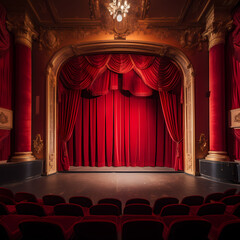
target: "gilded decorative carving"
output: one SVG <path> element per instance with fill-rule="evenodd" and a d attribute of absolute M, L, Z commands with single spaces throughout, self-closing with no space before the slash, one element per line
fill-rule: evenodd
<path fill-rule="evenodd" d="M 31 20 L 27 14 L 24 14 L 20 15 L 8 16 L 7 26 L 9 31 L 13 31 L 15 35 L 15 42 L 19 42 L 29 47 L 30 49 L 32 46 L 32 39 L 36 39 L 38 35 L 38 34 L 34 29 L 34 27 L 31 21 Z"/>
<path fill-rule="evenodd" d="M 159 48 L 156 53 L 156 54 L 161 56 L 162 57 L 166 56 L 168 52 L 169 48 L 168 46 L 163 46 L 159 47 Z"/>
<path fill-rule="evenodd" d="M 240 113 L 238 113 L 234 118 L 234 122 L 238 122 L 239 124 L 240 120 Z"/>
<path fill-rule="evenodd" d="M 233 109 L 229 111 L 229 127 L 232 128 L 238 128 L 239 130 L 240 126 L 240 108 L 236 108 L 238 109 Z"/>
<path fill-rule="evenodd" d="M 223 43 L 225 43 L 225 37 L 226 31 L 231 29 L 232 27 L 232 21 L 230 15 L 230 14 L 220 12 L 218 9 L 213 8 L 210 13 L 207 19 L 206 26 L 206 28 L 203 34 L 202 33 L 203 38 L 208 39 L 209 43 L 209 49 L 216 45 Z"/>
<path fill-rule="evenodd" d="M 59 45 L 59 39 L 57 37 L 56 31 L 52 30 L 45 30 L 41 29 L 39 40 L 40 48 L 41 51 L 44 48 L 48 50 L 52 50 L 58 47 Z"/>
<path fill-rule="evenodd" d="M 8 123 L 8 116 L 6 115 L 2 112 L 0 114 L 0 122 L 1 124 L 5 124 Z"/>
<path fill-rule="evenodd" d="M 55 160 L 55 154 L 53 153 L 52 152 L 49 156 L 49 170 L 51 171 L 55 170 L 55 162 L 54 164 Z"/>
<path fill-rule="evenodd" d="M 181 34 L 179 42 L 180 42 L 181 47 L 186 48 L 194 48 L 200 51 L 201 49 L 202 51 L 202 40 L 203 42 L 202 33 L 202 29 L 198 28 L 190 28 L 186 30 Z"/>
<path fill-rule="evenodd" d="M 52 67 L 50 64 L 47 69 L 47 71 L 46 75 L 47 75 L 49 79 L 48 83 L 49 82 L 51 87 L 54 88 L 56 87 L 56 76 L 53 71 L 52 68 Z"/>
<path fill-rule="evenodd" d="M 44 145 L 43 143 L 43 139 L 42 141 L 41 136 L 42 135 L 38 134 L 34 137 L 36 138 L 33 140 L 33 146 L 34 152 L 37 156 L 42 150 Z"/>
<path fill-rule="evenodd" d="M 99 0 L 89 0 L 89 6 L 90 14 L 90 18 L 96 20 L 100 18 L 100 11 L 99 4 Z"/>
<path fill-rule="evenodd" d="M 198 141 L 197 139 L 196 146 L 196 158 L 199 159 L 205 158 L 208 152 L 208 142 L 204 133 L 201 133 L 199 139 Z"/>

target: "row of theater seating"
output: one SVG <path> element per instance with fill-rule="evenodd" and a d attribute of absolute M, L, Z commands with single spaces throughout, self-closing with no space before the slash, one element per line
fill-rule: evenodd
<path fill-rule="evenodd" d="M 65 199 L 57 195 L 46 195 L 41 199 L 37 199 L 34 195 L 24 192 L 13 194 L 10 189 L 0 188 L 0 239 L 11 239 L 15 240 L 20 239 L 95 239 L 238 239 L 235 234 L 238 230 L 240 226 L 239 220 L 240 214 L 240 195 L 236 193 L 236 189 L 230 189 L 223 193 L 212 193 L 204 198 L 201 196 L 187 196 L 179 203 L 178 198 L 168 197 L 163 197 L 156 200 L 153 207 L 150 206 L 150 202 L 146 199 L 138 198 L 131 199 L 126 202 L 122 215 L 122 204 L 120 200 L 111 198 L 100 199 L 95 206 L 90 199 L 86 197 L 76 196 L 70 198 L 69 203 L 65 203 Z"/>
<path fill-rule="evenodd" d="M 87 216 L 83 217 L 65 216 L 54 216 L 40 217 L 28 215 L 3 215 L 0 219 L 0 239 L 5 240 L 78 240 L 147 240 L 183 240 L 239 240 L 240 219 L 231 215 L 225 215 L 191 216 L 167 216 L 157 219 L 152 216 L 137 215 L 116 217 L 117 216 Z"/>

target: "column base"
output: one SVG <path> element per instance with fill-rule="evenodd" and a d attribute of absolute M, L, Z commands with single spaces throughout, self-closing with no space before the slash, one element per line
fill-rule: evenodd
<path fill-rule="evenodd" d="M 204 158 L 207 160 L 216 161 L 230 161 L 230 159 L 228 155 L 227 156 L 227 152 L 223 151 L 208 151 L 208 155 Z"/>
<path fill-rule="evenodd" d="M 36 159 L 32 154 L 32 152 L 15 152 L 13 156 L 7 161 L 12 162 L 23 162 L 36 160 Z"/>

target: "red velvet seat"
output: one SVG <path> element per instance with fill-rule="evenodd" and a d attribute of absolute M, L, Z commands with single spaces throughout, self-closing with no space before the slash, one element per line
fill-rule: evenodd
<path fill-rule="evenodd" d="M 156 220 L 158 219 L 157 216 L 153 215 L 122 215 L 120 219 L 120 222 L 123 223 L 130 220 L 139 220 L 143 219 L 152 220 Z"/>
<path fill-rule="evenodd" d="M 15 215 L 11 214 L 3 217 L 0 222 L 7 230 L 8 234 L 10 240 L 21 239 L 21 234 L 19 228 L 19 223 L 25 220 L 39 219 L 38 218 L 37 216 L 23 215 Z M 1 237 L 0 239 L 2 239 Z"/>
<path fill-rule="evenodd" d="M 10 189 L 2 187 L 0 187 L 0 195 L 2 195 L 8 197 L 12 199 L 14 198 L 14 194 L 13 193 Z"/>
<path fill-rule="evenodd" d="M 179 239 L 188 240 L 208 240 L 208 235 L 211 228 L 211 223 L 206 220 L 202 219 L 199 217 L 192 217 L 188 216 L 186 219 L 184 218 L 174 220 L 170 225 L 168 230 L 166 233 L 166 239 L 169 240 L 181 240 Z"/>
<path fill-rule="evenodd" d="M 201 206 L 199 205 L 203 204 L 204 198 L 203 196 L 197 195 L 193 195 L 191 196 L 187 196 L 183 198 L 181 203 L 189 206 Z"/>
<path fill-rule="evenodd" d="M 150 219 L 140 219 L 138 220 L 129 220 L 123 223 L 122 228 L 122 240 L 144 240 L 148 239 L 155 240 L 163 240 L 163 235 L 164 225 L 161 221 L 154 219 L 156 220 Z"/>
<path fill-rule="evenodd" d="M 103 198 L 105 199 L 100 199 L 98 202 L 98 204 L 113 204 L 117 206 L 118 206 L 119 210 L 120 208 L 120 213 L 122 213 L 122 203 L 119 199 L 113 198 Z"/>
<path fill-rule="evenodd" d="M 52 194 L 48 194 L 50 195 L 45 195 L 42 197 L 43 203 L 44 205 L 48 205 L 53 206 L 57 204 L 64 203 L 65 203 L 65 199 L 62 197 L 58 195 Z"/>
<path fill-rule="evenodd" d="M 26 215 L 31 215 L 40 216 L 38 217 L 46 216 L 47 214 L 43 206 L 38 204 L 39 203 L 21 202 L 23 203 L 18 203 L 16 206 L 16 210 L 17 214 Z"/>
<path fill-rule="evenodd" d="M 35 240 L 66 240 L 70 237 L 67 232 L 64 232 L 64 230 L 61 226 L 60 224 L 55 223 L 47 221 L 43 219 L 38 220 L 24 221 L 19 224 L 19 227 L 21 232 L 23 236 L 23 239 L 30 240 L 34 239 Z"/>
<path fill-rule="evenodd" d="M 120 209 L 115 205 L 111 204 L 98 204 L 96 205 L 92 205 L 94 206 L 90 207 L 89 212 L 90 215 L 111 215 L 118 216 L 122 213 L 120 213 Z"/>
<path fill-rule="evenodd" d="M 236 194 L 237 190 L 236 188 L 232 188 L 228 189 L 225 191 L 223 193 L 225 197 L 227 196 L 231 196 Z"/>
<path fill-rule="evenodd" d="M 55 215 L 68 216 L 84 216 L 84 212 L 83 208 L 79 205 L 71 203 L 60 203 L 62 204 L 58 204 L 54 206 L 54 213 Z"/>
<path fill-rule="evenodd" d="M 234 205 L 240 203 L 240 195 L 229 195 L 231 196 L 227 196 L 222 199 L 221 198 L 221 202 L 227 205 Z"/>
<path fill-rule="evenodd" d="M 141 198 L 134 198 L 127 200 L 125 206 L 129 205 L 130 204 L 143 204 L 150 205 L 150 203 L 147 199 Z"/>
<path fill-rule="evenodd" d="M 170 204 L 172 205 L 167 205 L 161 209 L 160 215 L 161 217 L 165 216 L 176 215 L 188 215 L 190 211 L 190 207 L 184 204 Z"/>
<path fill-rule="evenodd" d="M 8 230 L 6 226 L 2 225 L 1 221 L 0 224 L 0 239 L 3 240 L 10 240 L 10 231 Z M 15 239 L 17 239 L 16 237 Z"/>
<path fill-rule="evenodd" d="M 83 207 L 90 208 L 93 204 L 91 199 L 87 197 L 79 196 L 74 196 L 69 199 L 69 203 L 72 203 L 77 204 Z"/>
<path fill-rule="evenodd" d="M 149 205 L 145 204 L 128 204 L 130 205 L 126 205 L 124 209 L 124 214 L 131 215 L 152 215 L 152 209 Z"/>
<path fill-rule="evenodd" d="M 7 207 L 4 203 L 0 203 L 0 215 L 7 215 L 11 213 L 9 212 Z"/>
<path fill-rule="evenodd" d="M 105 221 L 101 220 L 82 220 L 84 221 L 75 224 L 74 229 L 74 239 L 91 240 L 117 240 L 118 238 L 117 230 L 117 226 L 115 222 L 106 220 Z"/>
<path fill-rule="evenodd" d="M 238 240 L 240 239 L 239 234 L 240 225 L 240 221 L 238 218 L 237 220 L 233 220 L 223 223 L 217 231 L 216 238 L 216 239 L 221 240 Z"/>
<path fill-rule="evenodd" d="M 217 202 L 221 200 L 224 196 L 224 194 L 220 192 L 214 192 L 216 193 L 212 193 L 206 196 L 204 200 L 204 203 Z"/>
<path fill-rule="evenodd" d="M 153 213 L 156 215 L 160 214 L 162 208 L 167 205 L 172 204 L 178 204 L 179 202 L 179 200 L 177 198 L 173 197 L 161 197 L 163 198 L 159 198 L 155 201 L 153 209 Z"/>
<path fill-rule="evenodd" d="M 232 210 L 231 214 L 238 217 L 239 219 L 240 217 L 240 203 L 236 204 Z"/>
<path fill-rule="evenodd" d="M 3 203 L 7 205 L 15 205 L 16 203 L 14 199 L 3 195 L 0 195 L 0 203 Z"/>
<path fill-rule="evenodd" d="M 18 202 L 23 202 L 21 201 L 29 202 L 42 203 L 42 201 L 40 199 L 38 200 L 35 195 L 27 192 L 17 192 L 14 197 L 15 201 Z"/>
<path fill-rule="evenodd" d="M 213 227 L 218 228 L 219 228 L 219 226 L 225 222 L 229 222 L 228 221 L 239 219 L 236 216 L 232 215 L 222 214 L 224 215 L 206 215 L 201 217 L 205 219 L 208 221 L 212 224 Z"/>
<path fill-rule="evenodd" d="M 226 205 L 222 203 L 218 202 L 214 203 L 207 203 L 200 206 L 198 210 L 196 215 L 201 216 L 205 215 L 209 215 L 224 214 L 226 207 Z"/>

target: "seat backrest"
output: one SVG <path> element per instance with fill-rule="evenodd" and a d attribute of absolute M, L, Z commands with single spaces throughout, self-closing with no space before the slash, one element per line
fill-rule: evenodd
<path fill-rule="evenodd" d="M 235 205 L 233 211 L 232 210 L 232 215 L 234 215 L 240 218 L 240 203 L 239 203 Z"/>
<path fill-rule="evenodd" d="M 13 193 L 10 189 L 2 187 L 0 187 L 0 195 L 2 195 L 13 199 L 14 198 L 14 194 Z"/>
<path fill-rule="evenodd" d="M 230 195 L 232 196 L 227 196 L 222 199 L 221 198 L 221 202 L 222 202 L 227 205 L 234 205 L 240 203 L 240 195 Z"/>
<path fill-rule="evenodd" d="M 226 207 L 226 205 L 222 203 L 218 202 L 214 203 L 207 203 L 200 206 L 197 212 L 198 217 L 199 216 L 208 215 L 224 214 Z"/>
<path fill-rule="evenodd" d="M 144 239 L 159 240 L 163 239 L 163 236 L 164 224 L 158 220 L 144 219 L 138 220 L 129 220 L 123 223 L 122 228 L 122 240 L 130 240 L 137 239 L 142 240 Z"/>
<path fill-rule="evenodd" d="M 174 221 L 170 224 L 169 229 L 167 235 L 167 239 L 170 240 L 177 240 L 181 239 L 188 240 L 208 240 L 208 236 L 211 226 L 211 222 L 210 224 L 207 220 L 201 219 L 196 219 L 194 216 L 191 220 L 191 218 L 185 219 L 178 219 Z"/>
<path fill-rule="evenodd" d="M 188 215 L 190 210 L 190 207 L 184 204 L 171 204 L 173 205 L 168 205 L 162 208 L 161 213 L 160 211 L 160 216 L 164 216 L 179 215 Z"/>
<path fill-rule="evenodd" d="M 240 224 L 240 220 L 238 219 L 236 220 L 234 220 L 223 223 L 220 227 L 217 234 L 217 238 L 215 239 L 222 240 L 230 239 L 233 240 L 239 240 L 239 234 Z"/>
<path fill-rule="evenodd" d="M 74 227 L 74 232 L 77 239 L 81 239 L 96 240 L 96 239 L 101 240 L 117 240 L 117 227 L 115 223 L 110 221 L 102 221 L 94 220 L 92 221 L 83 221 L 75 224 Z"/>
<path fill-rule="evenodd" d="M 204 203 L 209 203 L 215 201 L 220 201 L 224 196 L 224 194 L 220 192 L 215 192 L 217 193 L 212 193 L 206 196 L 204 200 Z"/>
<path fill-rule="evenodd" d="M 227 190 L 223 192 L 224 196 L 228 196 L 235 195 L 237 191 L 237 189 L 235 188 L 229 188 L 231 189 L 227 189 Z"/>
<path fill-rule="evenodd" d="M 121 214 L 122 212 L 122 203 L 119 199 L 113 198 L 103 198 L 105 199 L 100 199 L 98 202 L 98 204 L 112 204 L 118 206 L 118 209 L 119 207 Z"/>
<path fill-rule="evenodd" d="M 172 204 L 178 204 L 179 202 L 179 200 L 177 198 L 173 197 L 163 197 L 161 198 L 160 198 L 155 201 L 153 209 L 153 213 L 157 215 L 160 214 L 162 208 L 167 205 Z"/>
<path fill-rule="evenodd" d="M 28 215 L 33 215 L 41 217 L 42 216 L 46 216 L 46 214 L 44 210 L 43 206 L 40 205 L 36 203 L 24 202 L 20 203 L 19 202 L 16 206 L 16 210 L 17 214 Z"/>
<path fill-rule="evenodd" d="M 38 202 L 36 196 L 33 194 L 26 192 L 18 192 L 16 193 L 14 198 L 16 202 L 26 201 L 29 202 Z"/>
<path fill-rule="evenodd" d="M 4 203 L 0 203 L 0 215 L 8 215 L 9 213 L 9 212 L 5 204 Z"/>
<path fill-rule="evenodd" d="M 61 225 L 55 224 L 57 223 L 44 222 L 44 220 L 34 220 L 30 221 L 24 221 L 19 224 L 19 227 L 23 236 L 23 239 L 27 239 L 42 240 L 65 240 L 64 232 L 60 226 Z"/>
<path fill-rule="evenodd" d="M 93 204 L 91 199 L 87 197 L 79 196 L 72 196 L 74 197 L 70 197 L 69 202 L 70 203 L 78 204 L 79 205 L 83 207 L 87 207 L 88 208 L 92 206 Z"/>
<path fill-rule="evenodd" d="M 42 197 L 44 205 L 49 205 L 53 206 L 60 203 L 65 203 L 65 199 L 62 197 L 58 195 L 51 194 L 49 195 L 45 195 Z"/>
<path fill-rule="evenodd" d="M 0 239 L 3 240 L 9 240 L 10 239 L 9 236 L 8 232 L 5 226 L 3 226 L 0 222 Z"/>
<path fill-rule="evenodd" d="M 5 204 L 8 205 L 15 205 L 16 203 L 14 199 L 3 195 L 0 195 L 0 202 Z"/>
<path fill-rule="evenodd" d="M 95 205 L 92 205 L 94 206 L 90 207 L 89 211 L 90 215 L 110 215 L 119 216 L 120 214 L 120 210 L 116 205 L 110 204 L 99 204 Z"/>
<path fill-rule="evenodd" d="M 55 215 L 68 216 L 84 216 L 84 213 L 82 207 L 80 205 L 69 203 L 60 203 L 62 204 L 58 204 L 54 206 L 54 213 Z"/>
<path fill-rule="evenodd" d="M 125 206 L 129 205 L 130 204 L 143 204 L 150 205 L 150 203 L 147 199 L 141 198 L 134 198 L 127 200 Z"/>
<path fill-rule="evenodd" d="M 152 215 L 152 209 L 149 205 L 145 204 L 128 204 L 130 205 L 126 205 L 124 209 L 124 214 L 135 215 Z"/>
<path fill-rule="evenodd" d="M 189 206 L 198 206 L 202 204 L 203 204 L 204 198 L 203 196 L 197 195 L 193 195 L 191 196 L 187 196 L 183 198 L 181 203 L 184 204 L 185 204 Z"/>

